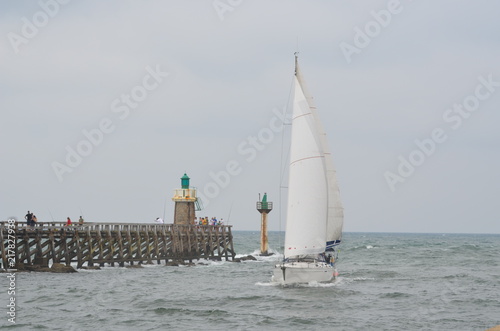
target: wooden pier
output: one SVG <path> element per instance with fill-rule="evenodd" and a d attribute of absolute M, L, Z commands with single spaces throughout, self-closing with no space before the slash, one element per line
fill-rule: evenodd
<path fill-rule="evenodd" d="M 166 263 L 170 261 L 190 261 L 198 259 L 226 260 L 233 259 L 236 255 L 233 246 L 231 227 L 226 225 L 212 226 L 162 224 L 92 223 L 68 226 L 63 222 L 40 222 L 34 227 L 26 226 L 26 222 L 0 222 L 1 254 L 1 269 L 14 269 L 21 264 L 26 265 L 49 265 L 53 263 L 60 263 L 68 265 L 76 262 L 76 267 L 114 265 L 124 266 L 126 262 L 130 265 L 139 264 Z M 15 267 L 12 259 L 15 258 Z"/>

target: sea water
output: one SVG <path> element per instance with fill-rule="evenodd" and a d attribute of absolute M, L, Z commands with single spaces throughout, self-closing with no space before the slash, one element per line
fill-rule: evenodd
<path fill-rule="evenodd" d="M 299 286 L 282 287 L 271 282 L 272 267 L 282 258 L 283 233 L 271 232 L 269 236 L 269 246 L 277 255 L 266 257 L 256 257 L 256 261 L 233 262 L 219 261 L 198 261 L 195 266 L 179 266 L 149 265 L 142 268 L 105 267 L 100 270 L 84 270 L 71 274 L 35 273 L 17 273 L 15 279 L 16 323 L 9 322 L 9 280 L 6 273 L 0 275 L 0 305 L 4 311 L 0 316 L 1 329 L 30 330 L 298 330 L 483 330 L 500 324 L 500 235 L 422 234 L 345 233 L 337 265 L 340 275 L 334 282 L 326 284 L 313 283 Z M 234 231 L 234 244 L 238 256 L 258 255 L 260 232 L 242 232 Z"/>

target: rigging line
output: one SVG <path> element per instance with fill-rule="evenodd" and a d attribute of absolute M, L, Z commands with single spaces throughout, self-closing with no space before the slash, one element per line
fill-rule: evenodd
<path fill-rule="evenodd" d="M 294 86 L 294 82 L 295 76 L 293 76 L 291 82 L 284 115 L 283 128 L 281 136 L 281 144 L 280 167 L 280 175 L 279 203 L 279 241 L 280 247 L 283 246 L 283 255 L 284 253 L 284 239 L 282 233 L 282 205 L 283 207 L 282 198 L 282 188 L 284 188 L 283 183 L 284 172 L 285 174 L 283 163 L 289 158 L 290 148 L 287 149 L 286 158 L 284 158 L 284 145 L 285 129 L 286 125 L 290 125 L 290 123 L 287 123 L 287 117 L 289 110 L 292 92 Z"/>
<path fill-rule="evenodd" d="M 50 210 L 49 208 L 48 210 L 52 220 L 53 223 L 54 221 L 54 219 Z"/>
<path fill-rule="evenodd" d="M 231 203 L 228 215 L 227 222 L 226 221 L 227 225 L 229 225 L 230 216 L 231 214 L 232 208 L 234 201 L 234 199 Z"/>
<path fill-rule="evenodd" d="M 79 205 L 80 215 L 85 218 L 85 216 L 80 206 Z"/>
<path fill-rule="evenodd" d="M 166 207 L 166 201 L 167 201 L 165 198 L 164 203 L 164 207 L 163 218 L 164 223 L 165 221 Z"/>
<path fill-rule="evenodd" d="M 287 151 L 286 158 L 283 157 L 284 149 L 284 142 L 285 130 L 283 129 L 281 133 L 282 133 L 281 146 L 281 150 L 280 171 L 280 185 L 282 185 L 285 172 L 283 163 L 289 158 L 290 148 L 288 147 Z M 294 84 L 294 80 L 292 77 L 292 81 L 290 87 L 287 103 L 285 110 L 283 125 L 286 126 L 291 126 L 291 122 L 287 124 L 286 120 L 288 113 L 289 110 L 291 97 Z"/>

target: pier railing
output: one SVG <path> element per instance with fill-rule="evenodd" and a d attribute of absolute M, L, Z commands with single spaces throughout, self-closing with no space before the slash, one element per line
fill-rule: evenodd
<path fill-rule="evenodd" d="M 63 222 L 39 222 L 34 226 L 29 226 L 24 222 L 10 222 L 0 222 L 1 261 L 3 269 L 13 268 L 12 263 L 14 257 L 16 266 L 25 265 L 46 265 L 57 262 L 69 265 L 73 262 L 77 264 L 77 267 L 109 264 L 113 265 L 116 263 L 121 266 L 125 264 L 144 263 L 193 260 L 202 258 L 219 260 L 223 258 L 227 260 L 234 259 L 235 255 L 232 238 L 231 226 L 225 225 L 184 225 L 162 224 L 124 223 L 88 223 L 67 225 Z"/>
<path fill-rule="evenodd" d="M 269 213 L 273 208 L 273 202 L 265 202 L 259 201 L 256 203 L 256 207 L 258 211 L 262 213 L 263 212 Z"/>

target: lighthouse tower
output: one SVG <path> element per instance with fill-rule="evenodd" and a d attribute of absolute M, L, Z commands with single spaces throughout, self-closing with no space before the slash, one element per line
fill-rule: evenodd
<path fill-rule="evenodd" d="M 175 202 L 174 217 L 174 224 L 183 225 L 188 225 L 193 224 L 195 217 L 195 203 L 197 204 L 198 200 L 196 194 L 196 189 L 189 185 L 190 178 L 185 173 L 183 177 L 181 177 L 181 189 L 174 189 L 174 197 L 171 199 Z"/>

